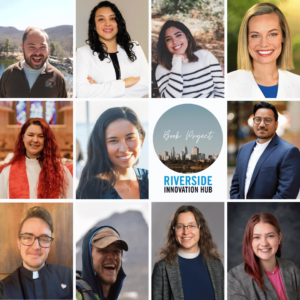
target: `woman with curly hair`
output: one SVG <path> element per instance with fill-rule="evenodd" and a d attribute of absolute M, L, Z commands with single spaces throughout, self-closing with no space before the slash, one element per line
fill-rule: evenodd
<path fill-rule="evenodd" d="M 148 171 L 140 168 L 136 168 L 138 163 L 146 133 L 138 117 L 134 111 L 127 107 L 113 107 L 102 113 L 95 124 L 88 143 L 88 155 L 87 162 L 82 172 L 76 195 L 77 199 L 148 199 Z"/>
<path fill-rule="evenodd" d="M 148 63 L 141 47 L 137 42 L 132 42 L 129 34 L 126 28 L 126 23 L 121 13 L 115 4 L 108 1 L 103 1 L 94 7 L 90 14 L 87 45 L 77 49 L 77 96 L 91 98 L 115 98 L 119 97 L 132 98 L 142 97 L 148 94 Z"/>
<path fill-rule="evenodd" d="M 29 118 L 22 127 L 16 141 L 13 158 L 7 163 L 0 167 L 0 199 L 47 199 L 72 198 L 72 176 L 69 170 L 61 163 L 61 156 L 54 135 L 46 121 L 40 118 Z"/>
<path fill-rule="evenodd" d="M 184 205 L 178 208 L 173 215 L 168 228 L 166 241 L 164 246 L 159 252 L 161 260 L 155 264 L 152 276 L 152 300 L 159 300 L 224 300 L 224 270 L 216 244 L 213 241 L 210 231 L 202 214 L 196 207 Z"/>
<path fill-rule="evenodd" d="M 164 98 L 224 98 L 224 79 L 221 67 L 217 59 L 210 51 L 201 49 L 196 46 L 196 42 L 189 29 L 183 23 L 169 19 L 162 27 L 159 36 L 157 47 L 158 60 L 159 64 L 155 74 L 161 97 Z"/>
<path fill-rule="evenodd" d="M 255 213 L 249 220 L 247 224 L 243 240 L 243 257 L 244 263 L 230 270 L 228 274 L 228 299 L 233 300 L 247 299 L 250 300 L 254 299 L 267 300 L 277 299 L 282 300 L 300 300 L 300 272 L 298 267 L 292 262 L 281 258 L 282 240 L 282 235 L 279 223 L 275 217 L 269 213 Z"/>

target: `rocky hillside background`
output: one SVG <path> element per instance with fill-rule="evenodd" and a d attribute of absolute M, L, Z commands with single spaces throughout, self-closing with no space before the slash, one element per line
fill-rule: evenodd
<path fill-rule="evenodd" d="M 54 27 L 44 29 L 49 36 L 49 46 L 52 41 L 55 43 L 59 43 L 62 48 L 65 52 L 69 53 L 73 51 L 73 25 L 61 25 Z M 6 27 L 0 26 L 0 40 L 5 41 L 7 37 L 10 39 L 10 45 L 20 49 L 22 41 L 22 38 L 24 31 L 16 29 L 15 27 Z"/>

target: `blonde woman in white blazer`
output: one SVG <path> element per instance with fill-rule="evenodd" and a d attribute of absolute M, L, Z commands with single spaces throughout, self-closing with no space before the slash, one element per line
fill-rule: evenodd
<path fill-rule="evenodd" d="M 91 12 L 89 23 L 89 27 L 87 45 L 77 49 L 77 97 L 82 98 L 140 98 L 148 94 L 148 63 L 141 47 L 137 42 L 132 42 L 126 28 L 126 23 L 117 7 L 112 3 L 108 1 L 101 1 Z"/>
<path fill-rule="evenodd" d="M 289 27 L 286 19 L 278 7 L 270 3 L 258 3 L 249 9 L 243 19 L 240 29 L 238 43 L 238 70 L 227 74 L 227 96 L 230 98 L 253 98 L 257 99 L 270 98 L 300 98 L 300 76 L 287 71 L 294 68 L 292 52 L 292 42 Z"/>

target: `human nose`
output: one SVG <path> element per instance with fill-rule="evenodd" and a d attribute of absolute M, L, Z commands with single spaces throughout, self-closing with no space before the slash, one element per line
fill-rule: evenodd
<path fill-rule="evenodd" d="M 263 237 L 261 241 L 262 245 L 264 246 L 268 245 L 268 241 L 266 237 Z"/>
<path fill-rule="evenodd" d="M 107 253 L 107 257 L 110 258 L 115 258 L 116 256 L 115 252 L 114 251 L 110 251 Z"/>
<path fill-rule="evenodd" d="M 268 38 L 269 37 L 263 36 L 262 35 L 261 42 L 261 47 L 267 47 L 269 45 Z"/>
<path fill-rule="evenodd" d="M 120 146 L 119 150 L 122 152 L 126 152 L 128 148 L 128 147 L 125 140 L 122 140 Z"/>
<path fill-rule="evenodd" d="M 39 249 L 40 247 L 39 241 L 38 238 L 35 238 L 35 240 L 32 246 L 30 246 L 34 248 L 37 249 L 35 248 Z"/>
<path fill-rule="evenodd" d="M 189 232 L 188 231 L 188 226 L 183 226 L 183 233 Z"/>
<path fill-rule="evenodd" d="M 38 137 L 37 136 L 33 136 L 33 141 L 38 141 Z"/>
<path fill-rule="evenodd" d="M 109 27 L 111 24 L 111 20 L 109 18 L 105 20 L 105 25 Z"/>

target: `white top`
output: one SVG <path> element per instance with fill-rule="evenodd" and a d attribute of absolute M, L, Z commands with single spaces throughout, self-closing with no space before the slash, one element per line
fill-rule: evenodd
<path fill-rule="evenodd" d="M 30 199 L 37 199 L 37 186 L 41 169 L 40 165 L 37 159 L 30 159 L 26 157 L 25 158 L 26 169 L 29 186 Z M 9 176 L 11 164 L 3 169 L 0 175 L 0 199 L 9 199 Z M 67 191 L 66 199 L 72 199 L 73 191 L 73 180 L 72 176 L 70 172 L 65 165 L 64 168 L 68 178 L 68 183 L 69 185 Z"/>
<path fill-rule="evenodd" d="M 198 252 L 194 253 L 186 253 L 182 252 L 179 248 L 178 250 L 178 254 L 179 256 L 184 258 L 187 259 L 192 259 L 197 257 L 197 255 L 198 257 L 200 253 L 200 249 L 199 248 Z"/>
<path fill-rule="evenodd" d="M 247 194 L 253 173 L 256 165 L 260 157 L 271 141 L 273 139 L 271 139 L 263 144 L 256 142 L 256 146 L 254 148 L 252 152 L 249 160 L 247 169 L 246 173 L 245 186 L 245 192 L 244 196 L 246 200 L 247 198 Z"/>
<path fill-rule="evenodd" d="M 123 49 L 118 45 L 118 51 L 117 56 L 121 73 L 121 79 L 117 80 L 114 66 L 110 58 L 105 58 L 102 62 L 99 58 L 97 52 L 93 53 L 89 45 L 84 46 L 77 49 L 77 68 L 76 72 L 77 92 L 77 98 L 141 98 L 148 94 L 148 64 L 141 46 L 134 42 L 133 43 L 134 45 L 132 49 L 137 58 L 134 62 L 130 61 L 124 49 Z M 130 77 L 140 77 L 140 81 L 132 87 L 125 88 L 125 82 L 122 80 Z M 98 84 L 90 84 L 86 77 L 90 76 Z"/>
<path fill-rule="evenodd" d="M 186 60 L 182 63 L 181 57 L 172 57 L 172 69 L 168 70 L 159 64 L 155 75 L 160 94 L 162 98 L 213 98 L 215 97 L 224 98 L 224 79 L 221 67 L 215 56 L 210 52 L 206 50 L 197 50 L 194 54 L 199 58 L 197 62 L 189 62 Z"/>
<path fill-rule="evenodd" d="M 251 71 L 242 70 L 238 70 L 227 74 L 227 94 L 228 98 L 242 98 L 265 99 L 265 97 L 255 80 L 253 75 Z M 278 71 L 279 75 L 277 99 L 288 98 L 300 98 L 300 76 L 287 71 L 279 70 Z"/>

